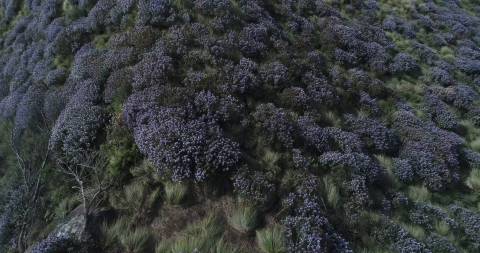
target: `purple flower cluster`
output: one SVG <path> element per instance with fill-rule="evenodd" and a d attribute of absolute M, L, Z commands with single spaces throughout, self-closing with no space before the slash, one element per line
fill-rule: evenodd
<path fill-rule="evenodd" d="M 462 153 L 464 159 L 469 166 L 470 168 L 474 168 L 480 166 L 480 153 L 477 152 L 467 148 L 464 148 L 462 151 L 463 155 Z"/>
<path fill-rule="evenodd" d="M 380 107 L 376 98 L 371 97 L 367 92 L 361 92 L 360 95 L 359 101 L 358 101 L 361 107 L 368 112 L 373 116 L 377 116 L 380 115 L 381 111 Z M 380 87 L 376 87 L 376 88 L 380 88 L 379 90 L 381 90 L 381 88 Z"/>
<path fill-rule="evenodd" d="M 342 167 L 348 169 L 353 175 L 362 176 L 369 182 L 374 182 L 379 179 L 384 172 L 382 168 L 372 159 L 368 155 L 361 153 L 350 153 L 330 152 L 326 152 L 319 157 L 319 162 L 322 166 L 331 167 Z"/>
<path fill-rule="evenodd" d="M 455 62 L 455 66 L 461 71 L 465 72 L 467 74 L 475 75 L 480 73 L 480 60 L 474 60 L 462 58 L 460 58 Z"/>
<path fill-rule="evenodd" d="M 252 201 L 260 206 L 267 206 L 272 200 L 275 194 L 276 187 L 266 176 L 265 174 L 259 171 L 253 171 L 246 169 L 242 169 L 235 175 L 233 181 L 234 191 L 242 197 L 247 200 Z"/>
<path fill-rule="evenodd" d="M 249 57 L 253 57 L 254 58 L 266 53 L 265 51 L 268 47 L 267 44 L 269 35 L 268 34 L 268 29 L 265 25 L 261 24 L 249 24 L 251 25 L 245 26 L 240 34 L 238 43 L 240 49 L 242 53 Z"/>
<path fill-rule="evenodd" d="M 241 58 L 238 64 L 234 67 L 232 75 L 232 79 L 228 85 L 231 85 L 233 90 L 240 93 L 244 93 L 252 89 L 257 87 L 259 85 L 259 81 L 257 75 L 257 64 L 253 61 L 246 58 Z"/>
<path fill-rule="evenodd" d="M 480 250 L 480 216 L 479 214 L 465 208 L 456 205 L 452 205 L 449 209 L 454 214 L 462 229 L 466 237 L 471 241 L 471 246 L 470 244 L 472 250 Z"/>
<path fill-rule="evenodd" d="M 413 181 L 415 177 L 415 172 L 413 168 L 410 164 L 408 160 L 404 159 L 397 159 L 399 158 L 393 160 L 393 170 L 394 174 L 398 177 L 399 180 L 405 183 L 409 183 Z"/>
<path fill-rule="evenodd" d="M 267 83 L 273 86 L 273 87 L 277 87 L 281 85 L 286 81 L 288 80 L 288 68 L 284 65 L 281 63 L 277 61 L 275 61 L 267 64 L 261 67 L 260 73 L 261 79 L 262 77 L 263 82 Z"/>
<path fill-rule="evenodd" d="M 435 222 L 443 222 L 448 225 L 451 229 L 458 229 L 458 224 L 454 219 L 450 218 L 447 212 L 438 207 L 434 206 L 430 204 L 422 203 L 415 203 L 413 207 L 409 213 L 409 217 L 410 221 L 425 228 L 429 230 L 433 230 L 434 228 Z"/>
<path fill-rule="evenodd" d="M 19 102 L 14 120 L 14 127 L 15 125 L 14 135 L 18 138 L 22 131 L 23 131 L 33 124 L 40 124 L 42 119 L 41 117 L 41 111 L 44 93 L 44 90 L 41 89 L 41 87 L 34 86 L 30 86 L 30 87 L 22 98 L 23 99 Z"/>
<path fill-rule="evenodd" d="M 75 246 L 75 244 L 71 239 L 66 236 L 60 236 L 60 237 L 53 235 L 51 235 L 46 238 L 38 243 L 32 248 L 30 252 L 35 253 L 46 253 L 65 252 L 73 250 Z"/>
<path fill-rule="evenodd" d="M 394 74 L 414 73 L 420 70 L 420 68 L 418 64 L 415 59 L 411 56 L 405 53 L 399 53 L 394 57 L 392 62 L 390 65 L 390 71 Z"/>
<path fill-rule="evenodd" d="M 296 169 L 304 170 L 308 170 L 310 167 L 311 163 L 308 158 L 303 155 L 299 149 L 292 149 L 292 158 L 293 164 Z"/>
<path fill-rule="evenodd" d="M 216 97 L 207 92 L 200 93 L 197 97 L 193 99 L 194 103 L 187 106 L 161 106 L 157 98 L 169 99 L 164 96 L 171 92 L 165 89 L 159 91 L 148 89 L 142 92 L 132 94 L 125 105 L 125 119 L 129 127 L 133 129 L 135 141 L 139 148 L 157 168 L 160 174 L 169 176 L 175 181 L 191 180 L 206 181 L 208 177 L 235 169 L 240 159 L 239 145 L 225 136 L 218 123 L 218 119 L 213 108 L 218 103 Z"/>
<path fill-rule="evenodd" d="M 423 121 L 418 118 L 411 112 L 402 110 L 395 113 L 395 121 L 394 128 L 399 134 L 403 145 L 400 151 L 400 157 L 409 161 L 414 170 L 416 175 L 432 190 L 439 190 L 444 189 L 446 185 L 459 181 L 458 172 L 460 161 L 460 147 L 463 143 L 462 139 L 454 133 L 439 129 L 431 123 Z"/>
<path fill-rule="evenodd" d="M 132 85 L 135 90 L 140 90 L 145 88 L 164 84 L 166 81 L 168 76 L 173 70 L 173 62 L 172 58 L 168 56 L 165 50 L 162 46 L 158 46 L 152 51 L 143 56 L 143 59 L 134 67 L 133 74 L 133 83 Z"/>
<path fill-rule="evenodd" d="M 364 139 L 364 142 L 378 152 L 390 153 L 395 152 L 398 148 L 399 142 L 398 138 L 393 131 L 389 129 L 384 125 L 380 122 L 374 119 L 366 118 L 355 117 L 352 115 L 347 115 L 346 120 L 353 132 L 357 134 Z"/>
<path fill-rule="evenodd" d="M 64 156 L 74 162 L 80 162 L 82 158 L 81 155 L 89 151 L 95 147 L 97 137 L 100 130 L 104 123 L 104 113 L 103 108 L 96 106 L 68 106 L 60 115 L 53 128 L 50 139 L 49 148 L 56 152 L 59 156 Z"/>
<path fill-rule="evenodd" d="M 319 76 L 310 72 L 306 74 L 303 78 L 303 82 L 307 84 L 306 91 L 308 97 L 309 107 L 313 108 L 317 108 L 323 106 L 333 105 L 338 102 L 339 98 L 333 86 L 327 82 L 326 78 L 322 76 Z"/>
<path fill-rule="evenodd" d="M 216 16 L 220 16 L 222 15 L 231 8 L 231 2 L 226 0 L 195 0 L 194 2 L 195 8 L 199 10 L 203 15 Z"/>
<path fill-rule="evenodd" d="M 425 240 L 425 244 L 433 251 L 431 252 L 446 253 L 458 253 L 460 252 L 455 245 L 446 238 L 435 233 L 431 233 Z"/>
<path fill-rule="evenodd" d="M 467 85 L 463 84 L 459 84 L 461 85 L 451 86 L 447 88 L 446 88 L 443 94 L 443 97 L 447 102 L 452 104 L 456 107 L 465 110 L 469 110 L 472 106 L 476 100 L 478 100 L 479 96 L 477 92 L 471 87 Z"/>
<path fill-rule="evenodd" d="M 354 176 L 352 179 L 346 182 L 345 183 L 348 195 L 349 196 L 351 200 L 350 204 L 354 204 L 355 207 L 359 208 L 366 207 L 369 205 L 370 201 L 367 182 L 368 182 L 365 176 Z"/>
<path fill-rule="evenodd" d="M 160 26 L 166 25 L 170 18 L 173 13 L 172 8 L 170 5 L 170 1 L 164 0 L 139 0 L 138 5 L 139 17 L 138 22 L 143 25 L 147 25 Z"/>
<path fill-rule="evenodd" d="M 262 104 L 258 105 L 255 111 L 252 115 L 255 121 L 258 125 L 262 132 L 262 134 L 268 142 L 272 143 L 277 141 L 287 148 L 291 147 L 293 143 L 293 139 L 294 129 L 292 121 L 288 112 L 284 109 L 275 107 L 275 105 L 271 103 L 266 104 Z"/>
<path fill-rule="evenodd" d="M 376 233 L 377 238 L 382 242 L 389 243 L 391 251 L 398 253 L 404 253 L 408 252 L 415 253 L 432 253 L 432 251 L 423 243 L 415 239 L 403 228 L 399 225 L 388 219 L 383 219 L 383 224 L 382 228 L 378 231 Z"/>
<path fill-rule="evenodd" d="M 22 99 L 24 95 L 24 91 L 21 90 L 23 89 L 16 89 L 16 90 L 12 92 L 7 96 L 3 98 L 0 102 L 0 114 L 2 118 L 10 118 L 14 116 L 15 115 L 18 104 Z"/>
<path fill-rule="evenodd" d="M 319 196 L 315 194 L 315 189 L 319 187 L 317 178 L 310 178 L 305 181 L 296 192 L 291 193 L 283 203 L 290 211 L 289 215 L 284 219 L 283 223 L 286 228 L 285 234 L 286 236 L 286 245 L 289 252 L 304 252 L 308 253 L 321 252 L 339 252 L 346 253 L 353 252 L 350 248 L 349 244 L 342 236 L 337 233 L 322 212 L 322 207 Z"/>
<path fill-rule="evenodd" d="M 335 49 L 334 53 L 336 61 L 340 62 L 345 65 L 350 66 L 357 64 L 358 60 L 355 54 L 351 53 L 341 49 L 337 48 L 338 49 Z"/>
<path fill-rule="evenodd" d="M 449 72 L 448 70 L 438 67 L 434 67 L 431 71 L 431 77 L 432 81 L 439 84 L 443 86 L 448 86 L 454 83 L 455 82 L 452 76 Z"/>
<path fill-rule="evenodd" d="M 300 135 L 304 141 L 307 146 L 313 147 L 318 152 L 322 152 L 328 150 L 329 138 L 328 132 L 324 129 L 316 125 L 310 117 L 303 116 L 299 118 L 297 122 L 298 127 Z"/>
<path fill-rule="evenodd" d="M 285 199 L 284 220 L 288 250 L 292 252 L 351 252 L 349 244 L 332 228 L 334 224 L 350 235 L 353 223 L 360 222 L 362 210 L 381 211 L 387 215 L 395 213 L 396 208 L 410 209 L 407 218 L 431 232 L 434 222 L 447 222 L 452 228 L 465 230 L 460 244 L 473 253 L 478 251 L 477 215 L 463 208 L 454 209 L 456 223 L 442 210 L 432 205 L 410 202 L 383 178 L 385 171 L 371 154 L 386 154 L 393 157 L 393 172 L 401 184 L 420 183 L 438 192 L 463 181 L 466 171 L 480 165 L 480 155 L 466 147 L 462 138 L 471 135 L 458 122 L 467 118 L 480 126 L 477 89 L 480 84 L 480 19 L 472 14 L 479 11 L 479 7 L 459 1 L 426 1 L 403 8 L 390 8 L 393 1 L 241 0 L 202 0 L 180 1 L 158 0 L 28 0 L 22 1 L 0 0 L 0 107 L 0 117 L 15 123 L 15 137 L 21 138 L 40 122 L 51 127 L 50 148 L 56 154 L 78 162 L 83 152 L 93 152 L 111 137 L 103 135 L 106 122 L 126 124 L 142 154 L 152 162 L 158 173 L 177 181 L 211 182 L 221 180 L 238 195 L 268 209 L 278 200 Z M 429 234 L 423 243 L 412 238 L 405 230 L 391 221 L 386 225 L 392 252 L 431 252 L 457 252 L 455 248 L 439 235 Z M 312 174 L 335 176 L 340 196 L 348 198 L 333 212 L 322 202 L 318 180 Z M 273 170 L 264 171 L 260 168 L 265 149 L 280 154 Z M 48 238 L 35 247 L 34 252 L 52 251 L 59 238 Z M 4 217 L 0 222 L 0 238 L 9 227 Z M 346 238 L 354 242 L 364 242 L 356 231 Z M 414 95 L 404 83 L 416 84 Z M 117 121 L 118 111 L 123 104 L 123 118 Z M 10 161 L 0 154 L 0 165 Z M 422 120 L 414 114 L 423 108 Z M 381 194 L 368 194 L 375 187 Z"/>
<path fill-rule="evenodd" d="M 440 127 L 444 129 L 456 129 L 458 126 L 458 120 L 455 115 L 451 112 L 446 104 L 437 96 L 428 92 L 424 97 L 425 110 L 430 118 Z"/>

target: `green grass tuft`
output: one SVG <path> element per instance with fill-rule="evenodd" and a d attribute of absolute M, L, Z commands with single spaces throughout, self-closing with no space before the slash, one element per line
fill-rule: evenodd
<path fill-rule="evenodd" d="M 435 222 L 434 227 L 436 232 L 441 235 L 446 236 L 449 234 L 450 230 L 450 226 L 444 221 L 437 221 L 439 222 Z"/>
<path fill-rule="evenodd" d="M 127 232 L 123 233 L 120 237 L 120 241 L 122 245 L 126 252 L 127 253 L 141 253 L 145 252 L 148 246 L 149 242 L 151 238 L 151 233 L 149 229 L 147 228 L 137 228 L 132 231 Z"/>
<path fill-rule="evenodd" d="M 170 205 L 180 205 L 186 198 L 188 191 L 188 186 L 181 183 L 167 182 L 164 184 L 165 196 L 165 201 Z"/>
<path fill-rule="evenodd" d="M 152 187 L 146 183 L 140 180 L 135 180 L 124 188 L 123 192 L 121 194 L 112 196 L 110 199 L 110 204 L 115 208 L 123 211 L 129 214 L 132 220 L 137 221 L 141 221 L 147 219 L 150 215 L 157 201 L 160 197 L 160 189 L 157 187 Z"/>
<path fill-rule="evenodd" d="M 422 241 L 423 240 L 426 238 L 426 234 L 424 229 L 420 226 L 415 225 L 411 224 L 407 224 L 401 223 L 402 227 L 409 232 L 409 234 L 413 236 L 414 238 Z"/>
<path fill-rule="evenodd" d="M 471 189 L 476 192 L 480 192 L 480 170 L 479 168 L 476 168 L 472 169 L 468 177 L 465 182 L 467 186 Z"/>
<path fill-rule="evenodd" d="M 255 230 L 258 225 L 258 213 L 255 207 L 249 205 L 241 204 L 237 204 L 228 208 L 227 212 L 227 216 L 228 222 L 232 228 L 241 233 L 249 233 Z"/>
<path fill-rule="evenodd" d="M 131 226 L 130 222 L 128 217 L 124 217 L 122 218 L 118 218 L 114 223 L 110 225 L 107 223 L 103 223 L 101 227 L 101 232 L 103 239 L 103 243 L 107 248 L 111 248 L 118 244 L 120 237 L 124 232 L 129 230 Z"/>
<path fill-rule="evenodd" d="M 262 230 L 256 232 L 256 237 L 258 248 L 264 253 L 282 253 L 286 252 L 285 244 L 284 239 L 284 232 L 283 228 L 279 225 L 274 225 L 274 226 L 266 228 Z"/>
<path fill-rule="evenodd" d="M 429 190 L 424 186 L 409 186 L 408 191 L 408 195 L 411 200 L 418 202 L 430 202 L 432 196 Z"/>
<path fill-rule="evenodd" d="M 227 252 L 236 252 L 234 251 L 230 251 L 231 247 L 222 240 L 223 230 L 223 225 L 217 217 L 211 214 L 200 222 L 193 224 L 188 227 L 179 235 L 169 240 L 161 241 L 156 248 L 156 253 L 173 253 L 196 252 L 216 252 L 220 253 Z"/>
<path fill-rule="evenodd" d="M 328 204 L 334 208 L 337 208 L 340 202 L 340 195 L 339 190 L 332 178 L 328 177 L 324 177 L 322 180 L 324 185 L 326 197 Z"/>

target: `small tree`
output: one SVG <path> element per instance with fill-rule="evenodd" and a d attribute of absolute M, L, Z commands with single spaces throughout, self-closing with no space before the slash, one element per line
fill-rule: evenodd
<path fill-rule="evenodd" d="M 41 128 L 35 134 L 36 138 L 30 138 L 33 136 L 24 136 L 21 142 L 19 136 L 15 135 L 15 129 L 12 130 L 10 145 L 12 151 L 16 159 L 17 163 L 16 167 L 20 178 L 20 184 L 17 190 L 18 203 L 20 207 L 16 208 L 14 221 L 16 233 L 17 251 L 24 252 L 28 245 L 28 240 L 30 229 L 40 212 L 40 201 L 39 201 L 41 188 L 43 184 L 43 175 L 48 163 L 50 153 L 47 147 L 47 143 L 49 132 Z M 35 142 L 35 145 L 29 142 Z"/>
<path fill-rule="evenodd" d="M 85 228 L 88 229 L 90 218 L 93 212 L 101 203 L 104 199 L 104 194 L 111 184 L 106 177 L 105 168 L 107 164 L 106 160 L 101 156 L 94 152 L 82 154 L 83 159 L 78 160 L 82 162 L 73 162 L 69 160 L 58 158 L 57 162 L 60 172 L 65 174 L 70 180 L 72 184 L 72 188 L 78 191 L 79 197 L 82 203 L 83 211 L 83 215 L 85 219 Z"/>

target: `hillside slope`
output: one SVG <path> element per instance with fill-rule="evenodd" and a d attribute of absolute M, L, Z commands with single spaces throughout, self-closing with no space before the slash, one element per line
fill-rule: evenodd
<path fill-rule="evenodd" d="M 130 253 L 257 252 L 270 253 L 293 252 L 429 252 L 480 252 L 480 2 L 476 0 L 425 0 L 407 1 L 381 0 L 0 0 L 0 252 L 126 252 Z"/>

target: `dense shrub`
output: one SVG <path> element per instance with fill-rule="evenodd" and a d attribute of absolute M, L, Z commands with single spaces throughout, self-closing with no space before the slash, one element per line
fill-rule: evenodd
<path fill-rule="evenodd" d="M 138 15 L 139 17 L 138 22 L 143 25 L 163 26 L 167 24 L 171 15 L 173 11 L 170 5 L 170 2 L 165 0 L 140 0 L 138 3 L 138 8 L 139 12 Z"/>
<path fill-rule="evenodd" d="M 50 148 L 56 156 L 49 156 L 39 181 L 36 199 L 42 203 L 34 228 L 18 235 L 26 200 L 14 207 L 0 194 L 0 250 L 6 252 L 8 247 L 23 247 L 16 237 L 32 243 L 52 227 L 50 209 L 58 204 L 58 195 L 71 197 L 61 180 L 43 180 L 56 175 L 51 162 L 59 157 L 78 164 L 86 151 L 108 156 L 106 173 L 115 180 L 114 186 L 125 185 L 124 180 L 147 181 L 157 196 L 159 181 L 172 179 L 175 183 L 164 183 L 166 201 L 178 206 L 187 194 L 196 206 L 158 207 L 167 224 L 170 211 L 181 214 L 183 207 L 203 216 L 218 199 L 203 201 L 194 198 L 213 182 L 257 209 L 235 210 L 241 224 L 252 212 L 267 226 L 281 219 L 285 226 L 286 252 L 352 252 L 351 248 L 373 250 L 380 248 L 394 252 L 478 252 L 478 226 L 474 195 L 462 183 L 472 189 L 480 161 L 476 129 L 470 123 L 480 126 L 477 90 L 480 84 L 480 20 L 475 15 L 480 9 L 473 1 L 362 1 L 158 0 L 0 0 L 0 117 L 15 126 L 13 137 L 30 137 L 27 128 L 51 130 Z M 213 236 L 202 230 L 201 239 L 178 235 L 182 227 L 173 228 L 175 236 L 160 243 L 171 251 L 222 251 L 221 224 L 215 224 Z M 36 166 L 23 157 L 12 157 L 9 127 L 0 132 L 0 193 L 12 176 L 23 180 L 22 159 L 35 172 Z M 127 251 L 142 250 L 148 243 L 149 231 L 134 224 L 116 237 L 118 246 Z M 64 251 L 62 238 L 50 237 L 30 248 L 35 252 Z M 144 201 L 145 191 L 130 190 L 133 204 Z M 463 205 L 446 212 L 441 208 L 453 200 Z M 103 251 L 117 251 L 114 243 L 106 242 Z M 153 166 L 136 166 L 138 160 L 148 160 Z M 233 244 L 252 239 L 234 236 Z M 449 189 L 447 196 L 429 192 Z M 451 233 L 458 242 L 452 243 L 445 239 Z M 386 170 L 393 173 L 393 183 L 386 176 Z M 119 190 L 114 187 L 106 191 L 109 196 Z M 127 221 L 132 212 L 121 212 Z M 350 247 L 344 238 L 356 243 Z M 184 244 L 188 249 L 178 250 Z"/>
<path fill-rule="evenodd" d="M 394 159 L 393 166 L 393 170 L 394 174 L 398 177 L 399 180 L 405 183 L 409 183 L 415 179 L 415 174 L 414 170 L 407 159 Z"/>
<path fill-rule="evenodd" d="M 296 192 L 290 194 L 284 203 L 290 212 L 283 222 L 285 227 L 286 245 L 289 252 L 352 252 L 348 242 L 337 233 L 333 229 L 327 218 L 322 214 L 322 210 L 320 196 L 316 195 L 315 190 L 318 186 L 317 178 L 310 178 L 304 182 Z"/>
<path fill-rule="evenodd" d="M 465 72 L 467 74 L 479 74 L 480 72 L 480 60 L 474 60 L 462 58 L 460 58 L 455 62 L 455 66 L 461 71 Z"/>
<path fill-rule="evenodd" d="M 165 50 L 162 46 L 158 46 L 152 51 L 143 56 L 143 59 L 134 67 L 133 74 L 133 83 L 132 85 L 135 90 L 140 90 L 149 87 L 162 84 L 166 82 L 168 76 L 173 69 L 172 63 L 172 58 L 168 56 Z"/>
<path fill-rule="evenodd" d="M 240 49 L 246 56 L 253 57 L 258 57 L 266 53 L 268 36 L 268 30 L 266 26 L 262 24 L 251 24 L 244 27 L 242 31 L 239 36 L 239 40 L 238 42 Z"/>
<path fill-rule="evenodd" d="M 472 211 L 469 210 L 456 205 L 452 205 L 449 210 L 454 213 L 455 217 L 459 220 L 460 225 L 464 232 L 466 237 L 471 241 L 470 245 L 472 250 L 478 250 L 480 247 L 479 243 L 480 241 L 480 216 Z"/>
<path fill-rule="evenodd" d="M 347 115 L 346 118 L 347 124 L 349 124 L 354 133 L 355 133 L 362 137 L 366 143 L 376 151 L 379 152 L 386 152 L 384 153 L 394 152 L 397 150 L 399 142 L 398 138 L 393 131 L 389 129 L 380 122 L 374 119 L 364 118 L 355 117 L 351 115 Z"/>
<path fill-rule="evenodd" d="M 437 83 L 443 86 L 448 86 L 454 83 L 454 80 L 450 73 L 446 70 L 442 68 L 438 67 L 434 67 L 431 71 L 431 75 L 432 81 Z"/>
<path fill-rule="evenodd" d="M 392 62 L 390 65 L 390 70 L 393 74 L 414 73 L 420 70 L 419 66 L 413 57 L 405 53 L 399 53 L 394 57 Z"/>
<path fill-rule="evenodd" d="M 459 155 L 459 147 L 463 144 L 463 140 L 456 134 L 435 127 L 432 123 L 424 122 L 419 119 L 410 112 L 402 110 L 395 113 L 395 122 L 394 127 L 398 132 L 403 145 L 400 151 L 401 158 L 407 159 L 412 166 L 417 176 L 430 188 L 434 190 L 439 190 L 450 184 L 458 181 Z"/>
<path fill-rule="evenodd" d="M 246 58 L 241 58 L 238 65 L 234 67 L 230 82 L 232 83 L 227 84 L 233 86 L 230 88 L 240 93 L 244 93 L 258 86 L 259 82 L 257 75 L 257 68 L 258 68 L 256 63 Z"/>
<path fill-rule="evenodd" d="M 424 98 L 425 108 L 428 116 L 440 127 L 446 129 L 456 129 L 458 126 L 458 121 L 455 115 L 450 111 L 448 107 L 444 102 L 440 100 L 440 98 L 433 94 L 426 94 Z"/>
<path fill-rule="evenodd" d="M 303 82 L 307 84 L 306 91 L 308 97 L 309 107 L 314 108 L 325 106 L 330 106 L 335 104 L 339 99 L 334 87 L 328 83 L 325 77 L 309 72 L 305 74 L 303 78 Z"/>
<path fill-rule="evenodd" d="M 378 240 L 382 241 L 390 244 L 390 248 L 393 252 L 404 253 L 402 252 L 423 253 L 431 253 L 427 246 L 421 242 L 415 239 L 403 228 L 399 225 L 395 223 L 390 220 L 382 220 L 383 226 L 375 233 Z"/>
<path fill-rule="evenodd" d="M 17 89 L 9 94 L 7 97 L 3 98 L 0 102 L 0 109 L 1 113 L 0 115 L 4 118 L 10 118 L 14 116 L 15 115 L 18 103 L 19 103 L 24 95 L 24 93 L 23 89 Z"/>
<path fill-rule="evenodd" d="M 129 98 L 125 107 L 125 119 L 129 127 L 133 129 L 135 141 L 139 148 L 157 168 L 159 173 L 170 177 L 175 181 L 191 180 L 203 181 L 212 176 L 235 169 L 240 158 L 239 145 L 225 136 L 214 116 L 209 115 L 208 108 L 203 107 L 205 103 L 192 104 L 193 108 L 178 106 L 174 107 L 160 106 L 153 101 L 142 101 L 141 94 L 134 94 Z M 195 102 L 206 101 L 202 99 Z M 196 109 L 198 115 L 194 114 Z"/>
<path fill-rule="evenodd" d="M 44 91 L 41 87 L 37 87 L 32 85 L 27 91 L 20 101 L 17 108 L 14 121 L 15 129 L 14 134 L 18 136 L 24 130 L 35 124 L 40 125 L 42 122 L 41 113 L 41 109 L 44 95 Z"/>
<path fill-rule="evenodd" d="M 429 230 L 433 230 L 436 222 L 442 222 L 448 225 L 450 229 L 454 229 L 458 228 L 457 222 L 449 217 L 448 213 L 440 208 L 429 204 L 421 203 L 415 203 L 409 214 L 409 218 L 412 222 L 425 228 Z"/>
<path fill-rule="evenodd" d="M 252 115 L 255 120 L 260 128 L 264 136 L 268 142 L 272 143 L 277 141 L 286 147 L 291 147 L 293 143 L 293 133 L 294 129 L 288 111 L 282 108 L 275 107 L 271 102 L 267 104 L 262 104 L 258 105 L 255 111 Z"/>
<path fill-rule="evenodd" d="M 427 237 L 425 242 L 432 251 L 432 252 L 445 253 L 455 253 L 460 252 L 448 239 L 437 234 L 433 233 Z"/>
<path fill-rule="evenodd" d="M 56 69 L 49 72 L 48 73 L 45 78 L 45 84 L 48 86 L 56 86 L 61 85 L 66 81 L 68 74 L 64 69 Z"/>
<path fill-rule="evenodd" d="M 104 101 L 107 103 L 111 103 L 118 99 L 118 102 L 123 102 L 123 101 L 131 90 L 132 76 L 132 72 L 130 68 L 126 68 L 113 72 L 109 77 L 106 82 L 104 90 Z"/>
<path fill-rule="evenodd" d="M 64 252 L 69 251 L 74 249 L 75 243 L 69 238 L 65 236 L 60 236 L 60 237 L 53 235 L 51 235 L 34 246 L 31 251 L 33 253 L 49 253 Z"/>
<path fill-rule="evenodd" d="M 478 94 L 474 89 L 467 85 L 462 84 L 464 85 L 459 85 L 453 86 L 446 88 L 444 92 L 443 97 L 447 102 L 452 104 L 456 107 L 461 109 L 468 110 L 478 98 Z"/>
<path fill-rule="evenodd" d="M 383 169 L 373 160 L 368 156 L 364 154 L 360 153 L 350 153 L 330 152 L 326 152 L 319 157 L 319 161 L 322 166 L 335 167 L 343 167 L 350 170 L 353 175 L 361 176 L 365 177 L 368 182 L 374 182 L 379 179 L 383 172 Z"/>
<path fill-rule="evenodd" d="M 50 139 L 49 147 L 56 152 L 59 157 L 64 157 L 71 160 L 74 163 L 81 162 L 82 154 L 91 151 L 95 146 L 99 131 L 104 123 L 104 113 L 102 108 L 98 106 L 69 106 L 61 113 L 54 126 L 52 132 Z"/>
<path fill-rule="evenodd" d="M 42 114 L 44 115 L 45 119 L 49 124 L 53 124 L 56 120 L 57 118 L 65 107 L 65 106 L 68 101 L 66 97 L 64 92 L 60 89 L 56 88 L 49 88 L 51 89 L 47 90 L 45 96 L 42 108 Z"/>
<path fill-rule="evenodd" d="M 288 69 L 286 66 L 279 62 L 272 62 L 261 67 L 260 71 L 260 75 L 263 81 L 275 87 L 277 87 L 284 83 L 288 78 Z"/>
<path fill-rule="evenodd" d="M 234 178 L 233 185 L 236 193 L 247 200 L 252 201 L 257 204 L 262 205 L 266 205 L 271 201 L 274 196 L 275 190 L 275 186 L 265 175 L 265 174 L 259 171 L 251 171 L 247 169 L 243 169 L 236 174 Z"/>

